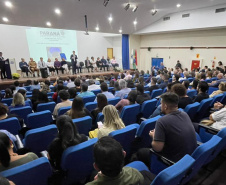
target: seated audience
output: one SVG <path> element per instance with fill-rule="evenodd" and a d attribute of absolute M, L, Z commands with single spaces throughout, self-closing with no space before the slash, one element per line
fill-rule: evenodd
<path fill-rule="evenodd" d="M 124 79 L 120 79 L 119 82 L 119 86 L 121 90 L 115 93 L 115 97 L 120 97 L 120 99 L 123 99 L 125 95 L 128 95 L 131 90 L 130 88 L 127 88 L 127 84 L 125 80 Z"/>
<path fill-rule="evenodd" d="M 69 147 L 72 146 L 74 146 L 85 141 L 87 141 L 87 137 L 85 135 L 81 134 L 82 135 L 79 134 L 75 125 L 76 124 L 73 124 L 72 120 L 69 116 L 63 115 L 61 116 L 59 116 L 56 121 L 56 125 L 58 129 L 58 135 L 52 142 L 49 146 L 47 152 L 48 150 L 48 157 L 51 163 L 55 170 L 61 170 L 61 160 L 63 152 Z"/>
<path fill-rule="evenodd" d="M 81 92 L 81 82 L 79 78 L 76 78 L 74 82 L 75 87 L 77 92 Z"/>
<path fill-rule="evenodd" d="M 97 116 L 101 111 L 102 113 L 103 108 L 107 105 L 108 105 L 108 103 L 107 98 L 104 94 L 101 93 L 97 94 L 97 108 L 96 108 L 93 110 L 91 112 L 92 118 L 93 116 L 92 129 L 90 130 L 93 130 L 97 128 L 96 120 Z"/>
<path fill-rule="evenodd" d="M 210 95 L 210 99 L 211 98 L 217 95 L 222 94 L 225 92 L 226 92 L 226 82 L 221 82 L 218 87 L 220 89 L 215 91 Z"/>
<path fill-rule="evenodd" d="M 38 159 L 38 157 L 33 153 L 28 153 L 24 155 L 19 155 L 15 153 L 14 154 L 13 147 L 13 143 L 5 133 L 1 132 L 0 133 L 0 151 L 1 155 L 0 160 L 0 172 L 16 167 L 27 163 L 36 159 Z"/>
<path fill-rule="evenodd" d="M 226 82 L 226 77 L 225 79 L 223 73 L 219 73 L 217 76 L 218 80 L 217 81 L 213 81 L 208 85 L 211 87 L 218 87 L 221 82 Z"/>
<path fill-rule="evenodd" d="M 190 90 L 189 89 L 190 82 L 187 80 L 186 80 L 181 83 L 185 86 L 186 90 Z"/>
<path fill-rule="evenodd" d="M 36 113 L 37 109 L 38 104 L 44 103 L 48 103 L 49 101 L 48 96 L 46 92 L 39 92 L 38 95 L 37 99 L 33 104 L 33 109 Z"/>
<path fill-rule="evenodd" d="M 207 92 L 209 88 L 208 84 L 206 84 L 208 83 L 204 81 L 200 81 L 197 88 L 198 93 L 199 94 L 195 97 L 194 102 L 199 102 L 199 103 L 204 99 L 210 98 L 209 97 L 209 96 Z"/>
<path fill-rule="evenodd" d="M 127 99 L 123 99 L 118 102 L 115 106 L 115 107 L 119 112 L 120 114 L 124 106 L 131 105 L 136 103 L 137 95 L 137 91 L 133 90 L 134 91 L 130 91 L 128 95 Z"/>
<path fill-rule="evenodd" d="M 157 81 L 158 80 L 154 77 L 152 77 L 151 80 L 151 85 L 148 90 L 150 91 L 150 95 L 151 94 L 153 90 L 159 89 L 158 85 L 156 85 Z"/>
<path fill-rule="evenodd" d="M 1 177 L 0 175 L 0 184 L 3 185 L 16 185 L 11 181 L 10 181 L 4 177 Z"/>
<path fill-rule="evenodd" d="M 14 94 L 20 89 L 22 89 L 26 91 L 27 91 L 24 87 L 20 87 L 19 84 L 20 86 L 19 81 L 14 81 L 14 86 L 15 84 L 16 90 L 15 89 Z"/>
<path fill-rule="evenodd" d="M 64 90 L 64 88 L 63 84 L 58 84 L 57 88 L 56 89 L 56 93 L 55 91 L 52 97 L 54 102 L 57 102 L 59 92 L 62 90 Z"/>
<path fill-rule="evenodd" d="M 179 96 L 179 99 L 178 108 L 182 108 L 183 109 L 188 105 L 193 103 L 192 99 L 191 98 L 187 96 L 186 92 L 186 88 L 181 84 L 175 84 L 174 86 L 173 84 L 171 91 L 175 93 Z"/>
<path fill-rule="evenodd" d="M 107 83 L 103 82 L 102 82 L 100 86 L 101 89 L 101 93 L 105 95 L 107 99 L 112 99 L 116 97 L 110 92 L 108 92 L 108 87 Z M 96 97 L 95 101 L 96 103 L 97 99 Z"/>
<path fill-rule="evenodd" d="M 67 107 L 72 106 L 72 101 L 69 100 L 70 95 L 69 94 L 66 90 L 63 90 L 59 91 L 59 96 L 61 100 L 61 103 L 58 103 L 55 107 L 53 112 L 53 116 L 56 117 L 58 116 L 58 110 L 63 107 Z"/>
<path fill-rule="evenodd" d="M 127 80 L 127 88 L 134 88 L 135 86 L 132 80 Z"/>
<path fill-rule="evenodd" d="M 168 75 L 166 74 L 164 74 L 162 78 L 163 82 L 157 86 L 160 88 L 163 89 L 167 87 L 168 81 Z"/>
<path fill-rule="evenodd" d="M 210 126 L 216 129 L 220 130 L 226 127 L 226 105 L 224 108 L 220 109 L 220 110 L 215 112 L 211 114 L 209 118 L 211 118 L 209 119 L 215 122 Z M 223 107 L 222 103 L 220 106 L 221 107 Z"/>
<path fill-rule="evenodd" d="M 4 99 L 13 98 L 13 94 L 10 88 L 6 88 L 5 91 Z"/>
<path fill-rule="evenodd" d="M 23 89 L 19 89 L 17 92 L 22 94 L 24 98 L 25 102 L 27 98 L 26 97 L 26 91 Z"/>
<path fill-rule="evenodd" d="M 16 86 L 14 85 L 10 85 L 9 87 L 11 90 L 13 95 L 14 93 L 15 95 Z"/>
<path fill-rule="evenodd" d="M 88 91 L 96 90 L 100 89 L 100 85 L 96 85 L 94 80 L 92 78 L 91 80 L 90 78 L 89 83 Z"/>
<path fill-rule="evenodd" d="M 75 87 L 68 89 L 68 93 L 70 94 L 70 99 L 74 99 L 77 95 L 77 92 Z"/>
<path fill-rule="evenodd" d="M 30 90 L 33 91 L 35 89 L 40 89 L 41 88 L 39 82 L 36 80 L 35 79 L 33 83 L 35 84 L 33 86 L 32 84 Z"/>
<path fill-rule="evenodd" d="M 43 92 L 47 93 L 50 92 L 51 92 L 51 90 L 49 86 L 50 85 L 43 84 L 41 87 L 40 91 Z"/>
<path fill-rule="evenodd" d="M 138 84 L 137 87 L 137 96 L 136 101 L 138 104 L 142 104 L 143 102 L 151 99 L 150 95 L 146 93 L 144 93 L 144 86 L 140 84 Z"/>
<path fill-rule="evenodd" d="M 40 92 L 39 89 L 34 89 L 32 92 L 32 97 L 30 99 L 32 103 L 32 106 L 36 100 L 37 100 L 39 92 Z"/>
<path fill-rule="evenodd" d="M 77 97 L 74 98 L 71 109 L 65 113 L 67 115 L 71 117 L 71 119 L 81 118 L 86 116 L 90 116 L 92 118 L 91 114 L 90 113 L 84 106 L 83 100 L 82 98 L 77 96 Z"/>
<path fill-rule="evenodd" d="M 23 95 L 20 93 L 16 93 L 13 98 L 12 103 L 12 104 L 13 105 L 9 106 L 9 110 L 11 110 L 13 108 L 17 108 L 25 106 L 30 106 L 30 105 L 27 101 L 25 105 L 25 101 Z"/>
<path fill-rule="evenodd" d="M 98 172 L 97 176 L 95 177 L 94 181 L 88 183 L 85 185 L 105 185 L 109 184 L 116 185 L 142 185 L 144 179 L 141 173 L 135 169 L 130 167 L 123 167 L 124 165 L 124 159 L 126 155 L 126 154 L 119 142 L 118 142 L 112 138 L 108 136 L 100 138 L 94 146 L 93 152 L 94 154 L 94 167 Z"/>
<path fill-rule="evenodd" d="M 103 110 L 104 120 L 103 127 L 99 129 L 98 134 L 98 138 L 100 139 L 102 137 L 107 136 L 113 131 L 121 129 L 125 127 L 124 123 L 123 122 L 119 116 L 119 115 L 116 109 L 113 105 L 106 105 Z"/>
<path fill-rule="evenodd" d="M 93 96 L 94 96 L 96 95 L 92 92 L 88 91 L 88 85 L 84 83 L 82 84 L 81 85 L 81 93 L 76 96 L 80 97 Z"/>

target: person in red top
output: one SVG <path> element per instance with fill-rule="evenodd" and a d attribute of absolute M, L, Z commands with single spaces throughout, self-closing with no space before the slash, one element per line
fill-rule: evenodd
<path fill-rule="evenodd" d="M 53 95 L 52 97 L 54 102 L 57 102 L 58 94 L 59 91 L 64 89 L 64 86 L 62 84 L 58 84 L 57 89 L 57 90 Z"/>

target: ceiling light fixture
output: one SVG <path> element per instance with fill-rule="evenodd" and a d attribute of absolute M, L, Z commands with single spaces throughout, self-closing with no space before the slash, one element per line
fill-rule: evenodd
<path fill-rule="evenodd" d="M 104 0 L 103 6 L 104 5 L 106 7 L 108 5 L 109 1 L 110 0 Z"/>
<path fill-rule="evenodd" d="M 2 19 L 4 22 L 8 22 L 9 21 L 7 17 L 3 17 Z"/>
<path fill-rule="evenodd" d="M 124 8 L 126 11 L 130 8 L 130 4 L 128 3 Z"/>
<path fill-rule="evenodd" d="M 12 3 L 9 1 L 5 1 L 5 6 L 9 7 L 10 9 L 12 7 Z"/>
<path fill-rule="evenodd" d="M 157 12 L 157 10 L 156 9 L 152 9 L 151 12 L 153 17 Z"/>
<path fill-rule="evenodd" d="M 55 8 L 55 13 L 59 15 L 60 13 L 61 15 L 61 10 L 57 8 L 56 10 Z"/>
<path fill-rule="evenodd" d="M 177 4 L 177 6 L 176 4 L 177 8 L 181 7 L 181 4 Z"/>
<path fill-rule="evenodd" d="M 134 12 L 136 12 L 138 8 L 138 6 L 136 6 L 131 10 Z"/>
<path fill-rule="evenodd" d="M 109 22 L 112 22 L 113 20 L 112 16 L 111 16 L 108 18 Z"/>
<path fill-rule="evenodd" d="M 132 23 L 136 26 L 137 25 L 137 21 L 136 20 Z"/>
<path fill-rule="evenodd" d="M 99 27 L 98 26 L 95 28 L 97 32 L 98 30 L 99 32 Z"/>
<path fill-rule="evenodd" d="M 51 25 L 51 23 L 50 22 L 46 22 L 46 25 L 50 27 Z"/>
<path fill-rule="evenodd" d="M 119 29 L 119 33 L 122 33 L 122 29 Z"/>

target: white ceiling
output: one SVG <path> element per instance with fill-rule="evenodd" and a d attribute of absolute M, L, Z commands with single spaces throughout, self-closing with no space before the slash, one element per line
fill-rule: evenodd
<path fill-rule="evenodd" d="M 3 24 L 2 17 L 6 17 L 10 20 L 7 24 L 24 26 L 47 27 L 45 22 L 50 21 L 52 24 L 52 28 L 79 30 L 85 30 L 84 15 L 88 15 L 88 27 L 89 31 L 95 31 L 95 27 L 99 24 L 100 32 L 111 33 L 117 33 L 120 28 L 127 34 L 133 33 L 155 22 L 164 16 L 176 12 L 196 9 L 218 5 L 225 4 L 225 0 L 110 0 L 106 8 L 103 5 L 104 0 L 32 0 L 12 0 L 13 6 L 12 8 L 7 8 L 4 4 L 5 0 L 0 0 L 0 23 Z M 124 10 L 124 5 L 129 2 L 132 4 L 138 5 L 138 10 L 134 13 L 131 9 L 127 11 Z M 59 16 L 54 13 L 54 8 L 59 8 L 63 14 Z M 154 16 L 151 15 L 150 10 L 156 8 L 159 12 Z M 113 22 L 109 25 L 108 18 L 111 14 L 113 18 Z M 138 23 L 134 28 L 133 22 L 136 19 Z M 179 2 L 182 6 L 179 8 L 175 7 Z"/>

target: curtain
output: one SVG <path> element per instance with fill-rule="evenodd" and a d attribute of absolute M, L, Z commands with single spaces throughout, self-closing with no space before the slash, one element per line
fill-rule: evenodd
<path fill-rule="evenodd" d="M 129 57 L 130 59 L 129 54 L 129 35 L 125 34 L 123 34 L 122 37 L 122 61 L 123 69 L 125 70 L 130 69 L 130 66 Z"/>

